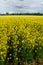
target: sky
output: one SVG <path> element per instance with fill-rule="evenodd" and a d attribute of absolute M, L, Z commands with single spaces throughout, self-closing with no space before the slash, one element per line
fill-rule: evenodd
<path fill-rule="evenodd" d="M 35 13 L 40 12 L 38 13 L 43 13 L 43 0 L 0 0 L 0 13 L 4 13 L 8 12 L 11 13 Z"/>

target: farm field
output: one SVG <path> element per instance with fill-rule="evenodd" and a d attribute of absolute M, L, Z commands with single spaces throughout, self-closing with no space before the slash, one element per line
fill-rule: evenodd
<path fill-rule="evenodd" d="M 14 16 L 0 16 L 0 65 L 43 65 L 43 16 L 32 16 L 24 15 L 26 16 L 22 15 L 16 15 Z"/>

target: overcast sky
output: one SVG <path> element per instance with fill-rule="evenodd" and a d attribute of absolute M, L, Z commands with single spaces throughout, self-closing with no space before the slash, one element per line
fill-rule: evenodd
<path fill-rule="evenodd" d="M 0 13 L 10 12 L 10 13 L 14 12 L 15 13 L 23 13 L 34 12 L 32 13 L 36 12 L 40 12 L 43 13 L 43 0 L 0 0 Z"/>

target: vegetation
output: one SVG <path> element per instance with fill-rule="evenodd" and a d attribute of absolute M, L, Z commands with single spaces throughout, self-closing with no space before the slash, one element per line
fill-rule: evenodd
<path fill-rule="evenodd" d="M 3 14 L 0 14 L 1 15 L 37 15 L 35 16 L 39 15 L 42 15 L 43 17 L 43 13 L 11 13 L 7 12 Z"/>
<path fill-rule="evenodd" d="M 30 64 L 35 65 L 43 65 L 43 16 L 36 16 L 38 17 L 34 16 L 24 16 L 20 15 L 22 16 L 0 16 L 0 65 L 27 65 L 29 64 L 32 65 Z"/>

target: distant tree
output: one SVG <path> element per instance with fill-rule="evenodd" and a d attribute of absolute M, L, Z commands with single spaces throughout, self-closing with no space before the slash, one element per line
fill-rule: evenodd
<path fill-rule="evenodd" d="M 6 11 L 6 15 L 9 15 L 8 11 L 7 13 Z"/>

